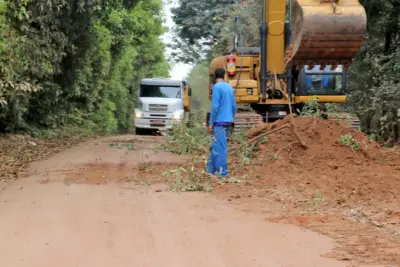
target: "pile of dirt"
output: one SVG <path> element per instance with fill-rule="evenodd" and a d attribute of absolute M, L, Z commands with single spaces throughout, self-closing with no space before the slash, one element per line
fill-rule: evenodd
<path fill-rule="evenodd" d="M 268 136 L 268 142 L 260 145 L 254 167 L 263 181 L 270 183 L 276 181 L 277 185 L 286 184 L 301 192 L 308 191 L 318 192 L 339 205 L 362 203 L 371 203 L 376 204 L 377 201 L 388 203 L 399 200 L 398 191 L 400 187 L 400 158 L 385 161 L 389 156 L 394 157 L 390 150 L 382 147 L 375 142 L 369 140 L 367 136 L 345 127 L 338 121 L 318 119 L 311 117 L 300 117 L 296 118 L 289 118 L 266 126 L 268 131 L 272 130 L 289 123 L 307 146 L 307 150 L 297 142 L 297 136 L 289 129 L 284 129 Z M 252 129 L 250 133 L 256 131 Z"/>
<path fill-rule="evenodd" d="M 299 225 L 330 236 L 341 242 L 341 246 L 333 257 L 354 260 L 361 263 L 380 263 L 387 264 L 400 261 L 400 234 L 400 197 L 399 193 L 400 183 L 400 150 L 382 147 L 377 143 L 369 140 L 363 133 L 349 129 L 340 121 L 319 119 L 311 117 L 288 117 L 271 124 L 259 125 L 248 132 L 247 137 L 251 139 L 269 131 L 275 130 L 285 125 L 290 126 L 266 136 L 268 140 L 260 143 L 251 163 L 243 166 L 238 159 L 232 159 L 233 176 L 244 177 L 242 183 L 216 188 L 221 196 L 228 196 L 231 201 L 252 201 L 268 203 L 269 216 L 268 220 L 281 223 L 285 222 Z M 307 149 L 298 142 L 298 137 L 306 144 Z"/>
<path fill-rule="evenodd" d="M 45 159 L 54 154 L 59 152 L 64 149 L 77 144 L 87 139 L 82 137 L 75 137 L 55 139 L 48 139 L 46 140 L 33 138 L 27 135 L 9 135 L 5 136 L 0 136 L 0 185 L 9 181 L 14 180 L 21 176 L 23 176 L 27 166 L 32 162 Z"/>

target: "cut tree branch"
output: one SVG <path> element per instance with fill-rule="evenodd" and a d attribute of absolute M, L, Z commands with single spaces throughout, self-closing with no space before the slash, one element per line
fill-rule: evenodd
<path fill-rule="evenodd" d="M 304 149 L 308 148 L 306 144 L 300 137 L 290 124 L 284 124 L 284 125 L 275 129 L 259 135 L 251 139 L 245 143 L 241 145 L 241 146 L 230 153 L 229 155 L 233 155 L 237 153 L 239 151 L 245 146 L 254 142 L 257 142 L 264 137 L 271 134 L 282 130 L 287 128 L 291 130 L 294 134 L 298 140 L 298 141 L 302 146 Z"/>

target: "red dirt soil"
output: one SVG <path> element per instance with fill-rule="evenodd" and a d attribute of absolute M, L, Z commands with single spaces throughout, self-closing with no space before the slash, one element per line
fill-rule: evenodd
<path fill-rule="evenodd" d="M 101 185 L 117 183 L 117 184 L 126 183 L 143 184 L 147 185 L 151 183 L 163 183 L 166 177 L 160 176 L 160 171 L 167 171 L 173 168 L 177 168 L 183 164 L 170 164 L 166 165 L 165 163 L 157 162 L 150 162 L 130 165 L 125 162 L 112 164 L 107 162 L 97 162 L 93 163 L 78 165 L 74 171 L 67 172 L 64 179 L 64 183 L 68 185 L 73 184 Z M 40 183 L 46 183 L 46 181 L 37 181 Z"/>
<path fill-rule="evenodd" d="M 343 127 L 340 122 L 327 120 L 318 120 L 308 117 L 301 117 L 292 120 L 295 128 L 307 145 L 309 149 L 304 149 L 297 143 L 277 153 L 283 147 L 296 141 L 296 137 L 288 129 L 269 135 L 269 142 L 260 145 L 256 163 L 257 169 L 263 181 L 271 181 L 275 176 L 281 181 L 286 181 L 297 186 L 297 190 L 302 191 L 306 188 L 317 190 L 327 198 L 339 205 L 374 204 L 378 202 L 389 203 L 397 202 L 400 198 L 398 194 L 400 186 L 400 153 L 395 158 L 395 151 L 380 147 L 377 143 L 371 141 L 361 133 Z M 340 143 L 339 139 L 346 134 L 351 134 L 357 141 L 360 148 L 359 152 Z M 284 120 L 271 125 L 271 129 L 278 127 L 288 122 Z"/>
<path fill-rule="evenodd" d="M 164 184 L 138 186 L 129 179 L 137 179 L 138 184 L 155 175 L 154 179 L 164 180 L 160 172 L 165 164 L 186 163 L 188 158 L 153 150 L 155 141 L 144 144 L 135 141 L 135 148 L 122 149 L 114 144 L 124 141 L 131 143 L 138 137 L 121 136 L 98 139 L 64 151 L 45 161 L 32 163 L 27 172 L 29 176 L 9 184 L 0 194 L 0 236 L 1 266 L 38 267 L 66 267 L 77 266 L 116 267 L 137 266 L 144 267 L 165 266 L 182 267 L 227 266 L 231 267 L 254 266 L 286 266 L 307 267 L 311 266 L 344 267 L 344 263 L 320 257 L 332 249 L 331 239 L 295 227 L 264 222 L 264 214 L 242 211 L 213 195 L 197 193 L 182 194 L 167 192 Z M 69 182 L 76 182 L 80 184 L 65 184 L 67 174 Z M 128 183 L 117 183 L 126 179 Z"/>
<path fill-rule="evenodd" d="M 292 144 L 298 139 L 289 128 L 267 136 L 268 142 L 260 144 L 251 164 L 243 166 L 238 158 L 231 158 L 231 166 L 235 166 L 232 175 L 244 178 L 242 183 L 228 185 L 216 188 L 218 192 L 238 202 L 251 198 L 262 199 L 276 207 L 270 214 L 269 221 L 296 224 L 331 236 L 340 241 L 340 246 L 333 256 L 345 260 L 354 260 L 360 263 L 385 264 L 400 264 L 400 155 L 399 150 L 384 148 L 361 133 L 347 128 L 339 121 L 316 119 L 312 117 L 288 118 L 250 130 L 248 136 L 255 136 L 265 130 L 272 130 L 290 123 L 302 140 L 307 144 L 308 148 L 304 149 L 299 143 Z M 338 139 L 350 133 L 358 143 L 358 150 L 342 144 Z"/>

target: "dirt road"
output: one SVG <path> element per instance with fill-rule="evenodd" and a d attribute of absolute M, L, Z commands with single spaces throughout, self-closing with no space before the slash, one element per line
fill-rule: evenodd
<path fill-rule="evenodd" d="M 131 182 L 112 182 L 126 175 L 133 176 L 140 182 L 137 164 L 145 162 L 175 162 L 185 160 L 165 153 L 155 154 L 150 146 L 155 142 L 154 138 L 125 136 L 92 141 L 65 151 L 46 161 L 32 164 L 29 177 L 12 183 L 0 192 L 0 266 L 15 267 L 19 266 L 40 267 L 86 267 L 133 266 L 208 267 L 279 266 L 283 267 L 320 266 L 328 267 L 345 266 L 344 264 L 322 256 L 333 249 L 333 242 L 325 237 L 294 226 L 268 223 L 263 214 L 242 209 L 210 194 L 200 193 L 188 193 L 182 194 L 163 191 L 163 184 L 141 185 Z M 75 174 L 75 180 L 71 179 L 71 172 Z M 87 179 L 79 185 L 79 179 Z"/>

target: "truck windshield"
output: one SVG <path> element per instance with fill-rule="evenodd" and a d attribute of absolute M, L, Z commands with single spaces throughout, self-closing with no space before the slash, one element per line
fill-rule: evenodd
<path fill-rule="evenodd" d="M 345 86 L 343 78 L 344 73 L 342 67 L 343 66 L 338 66 L 335 70 L 331 70 L 329 65 L 323 70 L 319 70 L 319 66 L 315 66 L 312 70 L 308 70 L 308 66 L 304 66 L 303 81 L 301 91 L 302 95 L 345 95 Z"/>
<path fill-rule="evenodd" d="M 177 86 L 166 86 L 148 85 L 144 85 L 142 84 L 140 88 L 140 97 L 150 97 L 171 98 L 180 98 L 181 96 L 181 87 Z"/>

